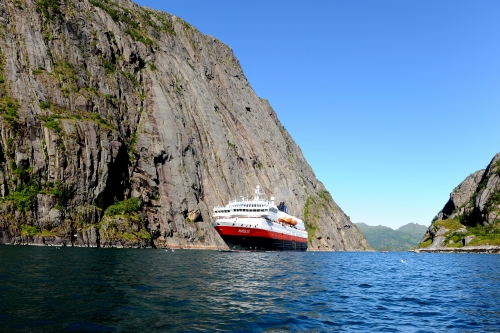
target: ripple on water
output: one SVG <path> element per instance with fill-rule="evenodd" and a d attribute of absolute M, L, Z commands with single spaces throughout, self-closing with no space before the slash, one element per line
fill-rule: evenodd
<path fill-rule="evenodd" d="M 437 332 L 460 331 L 477 332 L 498 331 L 500 320 L 500 256 L 490 255 L 417 254 L 405 253 L 232 253 L 209 251 L 185 251 L 96 249 L 44 248 L 1 246 L 0 251 L 0 293 L 3 297 L 0 303 L 0 318 L 3 330 L 25 332 L 64 331 L 84 332 L 101 331 L 199 332 L 216 331 L 262 331 L 325 332 L 334 331 L 379 332 Z"/>
<path fill-rule="evenodd" d="M 66 327 L 67 331 L 76 331 L 97 332 L 113 332 L 117 330 L 113 327 L 109 327 L 104 325 L 88 322 L 73 322 Z"/>
<path fill-rule="evenodd" d="M 358 287 L 363 288 L 370 288 L 374 287 L 372 285 L 363 283 L 363 284 L 358 285 Z"/>

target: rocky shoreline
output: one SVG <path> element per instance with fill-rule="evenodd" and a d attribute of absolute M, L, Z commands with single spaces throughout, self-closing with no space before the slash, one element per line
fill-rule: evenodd
<path fill-rule="evenodd" d="M 4 244 L 0 244 L 1 247 L 2 245 L 9 246 L 30 246 L 53 247 L 66 247 L 89 248 L 118 248 L 120 249 L 125 248 L 132 249 L 130 248 L 153 249 L 157 249 L 152 246 L 133 246 L 129 245 L 121 246 L 117 245 L 109 246 L 87 246 L 83 245 L 73 244 L 68 245 L 64 243 L 60 244 L 56 244 L 52 243 L 48 244 L 26 243 L 6 243 Z M 168 250 L 227 250 L 229 249 L 221 247 L 213 246 L 183 246 L 179 247 L 172 246 L 161 249 Z"/>
<path fill-rule="evenodd" d="M 423 252 L 434 253 L 500 253 L 500 246 L 467 246 L 459 248 L 440 247 L 434 248 L 420 248 L 413 250 L 409 250 L 412 252 L 419 253 Z"/>
<path fill-rule="evenodd" d="M 41 236 L 31 237 L 22 237 L 13 237 L 10 241 L 0 242 L 0 245 L 40 246 L 71 247 L 94 248 L 153 248 L 176 249 L 190 249 L 213 250 L 222 250 L 227 249 L 227 247 L 221 246 L 178 244 L 168 244 L 163 247 L 158 247 L 154 246 L 154 243 L 145 241 L 135 241 L 119 240 L 102 242 L 96 241 L 91 242 L 85 241 L 76 237 L 72 239 L 68 238 L 54 237 L 45 237 Z"/>
<path fill-rule="evenodd" d="M 27 241 L 24 237 L 19 237 L 19 239 L 14 239 L 12 243 L 0 243 L 0 245 L 29 246 L 40 246 L 63 247 L 95 248 L 146 248 L 151 249 L 156 247 L 149 244 L 128 242 L 120 242 L 118 241 L 112 244 L 99 245 L 95 244 L 82 244 L 78 242 L 74 242 L 56 237 L 52 240 L 48 241 Z M 211 246 L 189 245 L 171 244 L 161 248 L 167 250 L 209 250 L 228 251 L 229 249 L 223 246 Z M 360 250 L 342 251 L 331 249 L 309 248 L 308 247 L 307 252 L 376 252 L 373 250 Z"/>

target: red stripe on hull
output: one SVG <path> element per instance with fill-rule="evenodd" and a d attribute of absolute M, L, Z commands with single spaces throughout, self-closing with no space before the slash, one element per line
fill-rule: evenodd
<path fill-rule="evenodd" d="M 296 236 L 281 233 L 267 230 L 255 228 L 236 227 L 230 226 L 216 226 L 215 228 L 218 233 L 222 236 L 252 237 L 268 238 L 272 239 L 294 241 L 304 243 L 308 242 L 307 238 L 304 238 Z"/>

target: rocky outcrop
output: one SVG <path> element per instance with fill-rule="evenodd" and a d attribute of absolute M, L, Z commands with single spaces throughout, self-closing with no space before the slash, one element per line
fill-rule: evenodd
<path fill-rule="evenodd" d="M 500 217 L 498 213 L 500 209 L 500 152 L 493 158 L 485 170 L 481 170 L 474 173 L 467 177 L 450 195 L 450 199 L 438 216 L 438 219 L 461 218 L 464 225 L 490 224 L 491 225 L 500 222 Z"/>
<path fill-rule="evenodd" d="M 466 247 L 458 248 L 442 247 L 438 247 L 430 248 L 432 247 L 424 248 L 420 248 L 413 251 L 419 253 L 421 252 L 446 253 L 500 253 L 500 246 L 464 246 Z"/>
<path fill-rule="evenodd" d="M 443 219 L 453 218 L 457 216 L 465 214 L 467 204 L 472 204 L 470 200 L 477 188 L 484 174 L 485 170 L 484 169 L 475 172 L 470 175 L 451 192 L 449 201 L 445 205 L 441 212 L 438 215 L 438 219 L 445 220 Z"/>
<path fill-rule="evenodd" d="M 466 249 L 476 244 L 475 252 L 483 246 L 489 246 L 500 245 L 500 153 L 497 153 L 485 170 L 480 170 L 470 175 L 451 192 L 449 200 L 433 221 L 422 241 L 420 247 L 430 250 L 435 249 L 440 251 L 444 248 Z"/>
<path fill-rule="evenodd" d="M 311 232 L 310 247 L 334 250 L 369 250 L 368 244 L 316 178 L 311 168 L 267 101 L 256 96 L 231 49 L 212 36 L 205 36 L 181 19 L 163 12 L 139 6 L 129 1 L 91 0 L 77 1 L 39 0 L 14 1 L 0 0 L 0 193 L 2 197 L 0 220 L 0 242 L 5 243 L 59 244 L 79 246 L 192 247 L 216 247 L 225 245 L 211 226 L 213 206 L 227 203 L 227 199 L 245 196 L 257 185 L 279 201 L 286 201 L 292 212 L 305 220 Z"/>

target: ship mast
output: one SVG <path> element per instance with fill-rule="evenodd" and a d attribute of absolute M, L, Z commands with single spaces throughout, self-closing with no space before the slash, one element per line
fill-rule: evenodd
<path fill-rule="evenodd" d="M 260 187 L 258 184 L 254 193 L 254 201 L 258 201 L 260 197 L 261 193 L 260 192 Z"/>

